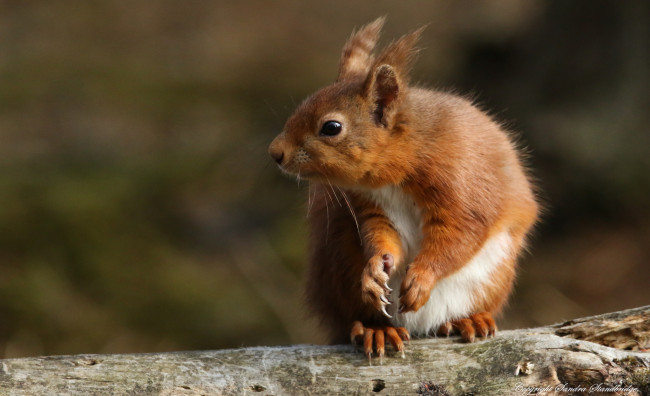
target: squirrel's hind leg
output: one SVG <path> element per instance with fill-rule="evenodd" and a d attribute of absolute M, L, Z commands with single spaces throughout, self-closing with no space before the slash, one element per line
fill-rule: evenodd
<path fill-rule="evenodd" d="M 497 330 L 497 327 L 491 313 L 487 312 L 482 312 L 468 317 L 448 322 L 441 325 L 437 332 L 438 335 L 447 336 L 454 334 L 460 334 L 463 341 L 468 342 L 474 342 L 477 335 L 480 337 L 494 336 Z"/>
<path fill-rule="evenodd" d="M 380 360 L 381 365 L 385 354 L 385 341 L 387 338 L 394 350 L 400 353 L 403 358 L 405 357 L 404 350 L 404 345 L 403 341 L 410 341 L 410 337 L 409 333 L 404 327 L 382 326 L 374 326 L 366 327 L 359 321 L 355 321 L 352 326 L 350 333 L 351 342 L 355 345 L 362 346 L 365 355 L 371 364 L 371 359 L 373 355 L 373 351 L 375 351 Z"/>

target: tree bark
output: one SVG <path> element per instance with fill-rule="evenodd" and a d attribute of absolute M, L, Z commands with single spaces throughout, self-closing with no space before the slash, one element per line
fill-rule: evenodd
<path fill-rule="evenodd" d="M 619 312 L 579 319 L 541 328 L 501 331 L 496 337 L 469 344 L 461 343 L 458 337 L 413 340 L 408 346 L 404 360 L 393 352 L 384 358 L 381 366 L 375 358 L 371 365 L 354 347 L 346 345 L 334 346 L 301 345 L 282 347 L 260 347 L 226 350 L 146 354 L 57 356 L 0 360 L 0 395 L 280 395 L 410 395 L 512 395 L 535 394 L 562 395 L 588 394 L 593 395 L 650 395 L 650 305 Z"/>

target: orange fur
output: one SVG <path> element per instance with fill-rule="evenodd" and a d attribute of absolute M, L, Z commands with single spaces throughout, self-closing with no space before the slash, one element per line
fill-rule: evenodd
<path fill-rule="evenodd" d="M 455 95 L 409 86 L 408 71 L 416 53 L 414 46 L 423 29 L 403 37 L 390 45 L 375 58 L 371 54 L 383 22 L 379 19 L 354 33 L 344 48 L 337 81 L 306 99 L 288 120 L 282 133 L 272 142 L 269 151 L 284 172 L 310 180 L 312 193 L 310 255 L 306 294 L 310 306 L 329 331 L 333 342 L 342 342 L 350 337 L 350 325 L 359 319 L 366 326 L 390 325 L 389 320 L 382 313 L 382 296 L 389 294 L 384 284 L 394 272 L 405 271 L 400 293 L 403 312 L 416 312 L 425 304 L 437 282 L 463 268 L 493 234 L 506 230 L 512 239 L 512 252 L 492 275 L 490 285 L 482 296 L 477 296 L 473 315 L 481 313 L 496 314 L 506 301 L 513 284 L 517 256 L 523 247 L 526 235 L 536 220 L 538 207 L 515 147 L 500 125 L 465 99 Z M 387 186 L 397 186 L 414 202 L 421 214 L 422 243 L 412 262 L 406 262 L 402 237 L 380 205 L 370 198 L 367 192 Z M 337 135 L 325 136 L 320 129 L 329 121 L 337 121 L 341 127 Z M 393 267 L 386 271 L 382 257 L 391 254 Z M 465 318 L 447 318 L 449 322 Z"/>

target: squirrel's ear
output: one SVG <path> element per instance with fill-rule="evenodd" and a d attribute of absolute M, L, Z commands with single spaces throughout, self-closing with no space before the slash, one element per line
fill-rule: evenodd
<path fill-rule="evenodd" d="M 339 73 L 336 81 L 341 81 L 353 77 L 365 77 L 370 69 L 373 62 L 372 52 L 379 37 L 380 32 L 385 22 L 385 17 L 381 17 L 364 26 L 358 31 L 353 33 L 344 46 L 340 61 Z"/>
<path fill-rule="evenodd" d="M 374 113 L 375 121 L 385 126 L 390 125 L 401 93 L 408 84 L 408 72 L 417 52 L 415 46 L 426 25 L 392 43 L 384 50 L 374 62 L 364 84 L 364 94 L 374 107 Z"/>
<path fill-rule="evenodd" d="M 374 69 L 374 70 L 369 76 L 366 85 L 366 97 L 374 107 L 373 114 L 376 122 L 385 126 L 388 126 L 395 109 L 400 89 L 400 85 L 399 78 L 394 68 L 387 64 L 382 64 Z"/>

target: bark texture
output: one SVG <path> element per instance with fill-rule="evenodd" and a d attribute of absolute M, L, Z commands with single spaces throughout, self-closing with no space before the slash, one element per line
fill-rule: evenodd
<path fill-rule="evenodd" d="M 517 395 L 528 394 L 569 395 L 650 395 L 650 306 L 580 319 L 545 327 L 499 332 L 496 337 L 471 344 L 462 344 L 457 337 L 413 340 L 408 347 L 405 360 L 390 351 L 381 366 L 375 358 L 372 365 L 352 346 L 325 346 L 303 345 L 283 347 L 261 347 L 226 350 L 124 355 L 92 355 L 58 356 L 0 360 L 0 395 L 273 395 L 483 395 Z"/>

